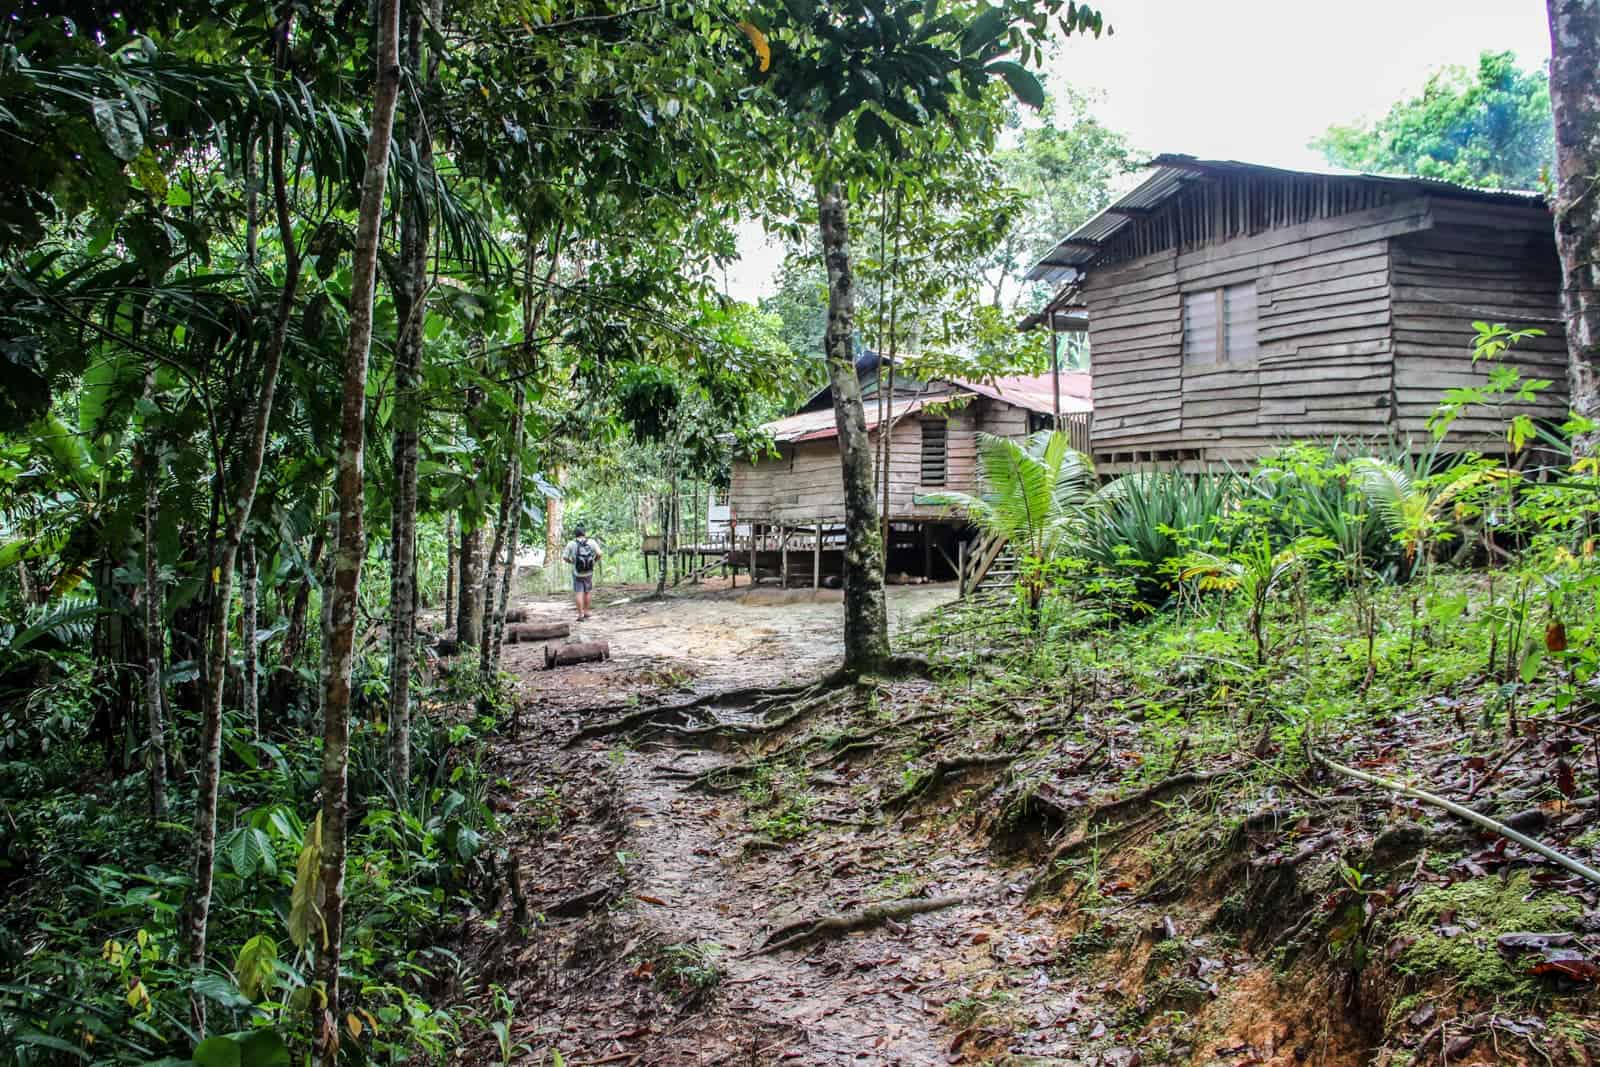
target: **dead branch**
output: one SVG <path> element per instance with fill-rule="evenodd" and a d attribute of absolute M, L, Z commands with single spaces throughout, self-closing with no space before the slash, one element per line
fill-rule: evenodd
<path fill-rule="evenodd" d="M 1567 870 L 1600 885 L 1600 872 L 1504 824 L 1440 796 L 1337 763 L 1313 751 L 1311 755 L 1313 759 L 1335 772 L 1441 808 L 1452 814 L 1508 839 L 1543 856 Z"/>
<path fill-rule="evenodd" d="M 842 915 L 827 916 L 791 923 L 772 932 L 757 954 L 766 955 L 805 944 L 824 936 L 835 937 L 859 930 L 869 929 L 886 923 L 967 903 L 971 899 L 967 894 L 930 898 L 911 898 L 868 907 Z"/>

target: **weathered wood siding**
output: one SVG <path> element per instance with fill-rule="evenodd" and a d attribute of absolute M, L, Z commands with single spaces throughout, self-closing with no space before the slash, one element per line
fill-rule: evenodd
<path fill-rule="evenodd" d="M 844 517 L 841 464 L 836 437 L 783 445 L 778 459 L 740 460 L 733 463 L 730 501 L 739 522 L 782 523 L 840 522 Z M 1027 410 L 980 396 L 947 415 L 947 474 L 944 486 L 924 486 L 921 481 L 921 413 L 911 413 L 893 426 L 889 472 L 891 518 L 896 519 L 937 519 L 951 516 L 949 509 L 920 503 L 915 499 L 945 489 L 977 493 L 976 433 L 980 431 L 1019 438 L 1027 433 Z M 879 432 L 870 434 L 876 444 Z"/>
<path fill-rule="evenodd" d="M 1088 276 L 1084 292 L 1089 305 L 1094 407 L 1093 438 L 1096 455 L 1133 451 L 1175 451 L 1187 454 L 1170 458 L 1249 458 L 1290 437 L 1366 435 L 1383 432 L 1389 423 L 1392 376 L 1389 240 L 1429 226 L 1429 202 L 1419 198 L 1240 237 L 1183 251 L 1166 251 Z M 1211 365 L 1184 364 L 1182 294 L 1254 281 L 1258 312 L 1256 359 Z"/>
<path fill-rule="evenodd" d="M 1549 379 L 1552 383 L 1535 405 L 1507 405 L 1503 411 L 1476 407 L 1453 424 L 1445 445 L 1485 444 L 1503 438 L 1504 423 L 1514 412 L 1561 419 L 1567 410 L 1566 351 L 1560 304 L 1560 270 L 1549 217 L 1543 210 L 1436 202 L 1432 229 L 1394 239 L 1391 246 L 1395 363 L 1394 389 L 1397 431 L 1421 441 L 1430 438 L 1426 423 L 1447 389 L 1485 384 L 1490 367 L 1471 360 L 1475 321 L 1543 329 L 1547 335 L 1522 341 L 1504 358 L 1528 377 Z"/>

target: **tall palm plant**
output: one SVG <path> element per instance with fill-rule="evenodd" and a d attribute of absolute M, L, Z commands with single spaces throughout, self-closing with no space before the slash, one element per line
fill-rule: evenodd
<path fill-rule="evenodd" d="M 1081 534 L 1094 470 L 1088 458 L 1071 448 L 1067 433 L 1043 429 L 1022 440 L 978 433 L 978 460 L 984 493 L 979 496 L 952 490 L 932 495 L 932 502 L 955 507 L 992 538 L 1009 542 L 1017 553 L 1030 608 L 1037 610 L 1044 591 L 1043 566 L 1071 539 Z"/>

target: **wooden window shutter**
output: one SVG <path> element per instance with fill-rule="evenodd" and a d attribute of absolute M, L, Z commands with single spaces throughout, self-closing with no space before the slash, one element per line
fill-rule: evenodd
<path fill-rule="evenodd" d="M 1185 363 L 1214 364 L 1219 360 L 1219 303 L 1217 290 L 1206 290 L 1183 294 L 1183 316 L 1184 322 L 1183 345 Z"/>
<path fill-rule="evenodd" d="M 944 486 L 947 479 L 947 423 L 946 419 L 924 418 L 921 422 L 921 472 L 920 483 L 925 486 Z"/>
<path fill-rule="evenodd" d="M 1225 346 L 1225 360 L 1229 362 L 1254 362 L 1258 354 L 1258 305 L 1256 284 L 1251 282 L 1222 289 L 1223 305 L 1223 331 Z"/>

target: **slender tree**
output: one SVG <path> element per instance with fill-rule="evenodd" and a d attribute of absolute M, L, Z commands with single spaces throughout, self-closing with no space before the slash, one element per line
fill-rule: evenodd
<path fill-rule="evenodd" d="M 418 469 L 422 416 L 421 390 L 428 287 L 428 251 L 432 229 L 431 189 L 410 189 L 401 199 L 400 262 L 393 292 L 399 329 L 395 357 L 395 413 L 393 443 L 393 503 L 391 524 L 390 625 L 390 705 L 389 755 L 391 785 L 403 798 L 410 780 L 411 718 L 411 684 L 416 642 Z M 426 58 L 423 43 L 425 28 L 439 26 L 443 16 L 442 0 L 411 3 L 407 14 L 403 61 L 413 88 L 405 114 L 405 138 L 417 167 L 431 184 L 433 172 L 433 149 L 424 100 L 435 61 Z"/>
<path fill-rule="evenodd" d="M 376 5 L 376 74 L 371 121 L 353 258 L 348 337 L 345 352 L 340 448 L 336 465 L 335 500 L 339 523 L 333 580 L 327 608 L 331 620 L 324 686 L 323 761 L 321 781 L 323 850 L 320 880 L 325 941 L 315 960 L 324 1006 L 316 1042 L 319 1059 L 330 1064 L 337 1053 L 340 964 L 342 948 L 348 802 L 347 791 L 351 680 L 360 573 L 365 554 L 364 503 L 364 458 L 367 371 L 372 334 L 376 274 L 395 109 L 400 86 L 399 33 L 399 0 L 380 0 Z"/>
<path fill-rule="evenodd" d="M 214 872 L 217 805 L 220 781 L 224 681 L 228 659 L 227 640 L 235 563 L 259 484 L 277 383 L 299 281 L 300 263 L 289 205 L 285 173 L 286 135 L 281 123 L 275 127 L 268 151 L 276 217 L 285 260 L 284 275 L 270 328 L 261 350 L 261 384 L 242 458 L 234 470 L 234 492 L 232 501 L 218 501 L 224 516 L 224 533 L 214 564 L 209 615 L 206 622 L 206 667 L 201 688 L 202 718 L 199 785 L 194 823 L 193 887 L 188 905 L 186 931 L 191 964 L 203 968 Z M 197 993 L 192 1000 L 197 1029 L 204 1030 L 204 1000 Z"/>
<path fill-rule="evenodd" d="M 144 483 L 143 530 L 144 583 L 143 590 L 145 665 L 143 697 L 145 706 L 148 738 L 146 757 L 148 765 L 151 816 L 163 818 L 167 810 L 167 751 L 164 719 L 162 671 L 164 655 L 164 629 L 162 625 L 162 589 L 160 581 L 157 537 L 160 503 L 160 453 L 154 438 L 153 420 L 147 420 L 140 442 L 140 465 Z M 143 396 L 148 405 L 154 402 L 155 366 L 147 363 Z"/>
<path fill-rule="evenodd" d="M 1563 293 L 1572 409 L 1587 423 L 1575 438 L 1575 449 L 1588 457 L 1600 453 L 1600 0 L 1547 0 L 1551 32 L 1550 94 L 1556 130 L 1557 185 L 1555 207 L 1555 233 L 1563 270 Z"/>

